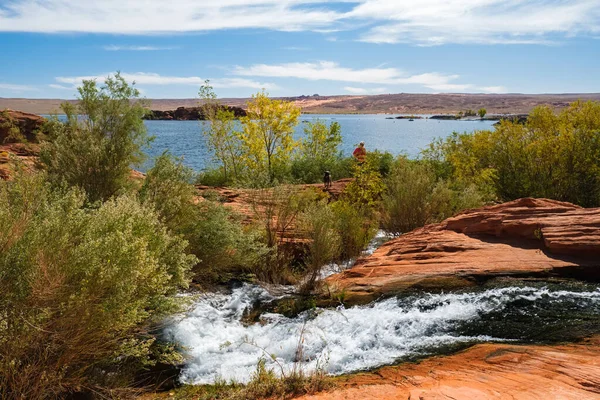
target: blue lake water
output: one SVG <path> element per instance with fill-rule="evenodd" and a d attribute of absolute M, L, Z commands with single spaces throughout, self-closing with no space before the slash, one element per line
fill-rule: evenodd
<path fill-rule="evenodd" d="M 350 155 L 357 143 L 364 140 L 367 150 L 375 150 L 388 151 L 394 154 L 405 154 L 413 158 L 436 137 L 446 137 L 455 131 L 460 132 L 472 132 L 477 130 L 490 129 L 495 121 L 447 121 L 424 119 L 419 119 L 412 121 L 405 120 L 385 119 L 390 115 L 326 115 L 308 114 L 300 116 L 301 121 L 308 121 L 312 122 L 318 119 L 322 120 L 328 124 L 337 121 L 341 126 L 343 141 L 341 148 L 345 155 Z M 183 163 L 197 171 L 199 171 L 211 164 L 211 157 L 202 134 L 201 122 L 195 121 L 145 121 L 149 134 L 155 137 L 151 147 L 147 152 L 151 158 L 158 155 L 167 150 L 176 156 L 183 156 Z M 296 129 L 296 137 L 301 139 L 306 123 L 299 123 Z M 145 170 L 153 164 L 150 159 L 141 169 Z"/>

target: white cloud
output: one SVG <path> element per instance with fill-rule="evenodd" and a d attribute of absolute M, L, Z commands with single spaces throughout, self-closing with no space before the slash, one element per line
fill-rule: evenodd
<path fill-rule="evenodd" d="M 238 66 L 234 69 L 233 73 L 237 75 L 246 76 L 276 77 L 283 78 L 296 78 L 310 80 L 325 80 L 360 83 L 389 84 L 444 84 L 459 77 L 456 75 L 445 75 L 434 72 L 416 75 L 408 75 L 395 68 L 376 68 L 354 69 L 341 66 L 337 63 L 329 61 L 322 61 L 315 63 L 288 63 L 275 65 L 261 64 L 256 64 L 249 67 L 244 67 Z"/>
<path fill-rule="evenodd" d="M 170 47 L 148 46 L 125 46 L 111 45 L 103 46 L 103 49 L 107 51 L 151 51 L 170 50 L 177 49 L 177 47 Z"/>
<path fill-rule="evenodd" d="M 87 1 L 77 0 L 9 0 L 5 5 L 0 5 L 0 31 L 19 31 L 52 33 L 61 32 L 75 32 L 141 34 L 206 31 L 226 29 L 261 28 L 288 31 L 306 30 L 329 27 L 335 20 L 341 18 L 342 14 L 326 6 L 326 1 L 312 0 L 221 0 L 172 0 L 166 4 L 163 0 L 128 1 L 120 0 Z"/>
<path fill-rule="evenodd" d="M 136 72 L 138 73 L 121 73 L 121 76 L 127 81 L 142 85 L 190 85 L 199 86 L 204 84 L 206 78 L 191 76 L 187 77 L 171 76 L 165 76 L 153 73 Z M 238 88 L 267 89 L 277 89 L 277 86 L 271 83 L 265 83 L 243 78 L 221 78 L 210 80 L 210 84 L 215 88 Z M 60 83 L 79 85 L 84 80 L 97 80 L 101 82 L 109 75 L 114 75 L 114 73 L 106 73 L 106 74 L 82 76 L 60 77 L 56 77 L 55 80 Z"/>
<path fill-rule="evenodd" d="M 51 88 L 55 89 L 66 90 L 71 90 L 75 89 L 76 86 L 65 86 L 57 84 L 49 84 L 48 86 Z"/>
<path fill-rule="evenodd" d="M 375 43 L 410 43 L 427 46 L 449 43 L 516 44 L 547 44 L 570 36 L 600 32 L 600 2 L 596 0 L 577 0 L 563 1 L 543 0 L 533 1 L 511 0 L 421 0 L 417 2 L 392 0 L 365 0 L 346 16 L 362 20 L 376 20 L 377 24 L 362 35 L 362 40 Z"/>
<path fill-rule="evenodd" d="M 386 68 L 378 67 L 374 68 L 356 69 L 341 66 L 337 63 L 329 61 L 321 61 L 316 63 L 289 63 L 272 65 L 264 64 L 257 64 L 246 67 L 236 66 L 232 73 L 243 76 L 278 78 L 292 78 L 310 80 L 324 80 L 365 84 L 406 85 L 418 85 L 430 89 L 442 92 L 463 92 L 467 91 L 480 92 L 492 92 L 505 91 L 503 87 L 495 86 L 480 87 L 472 84 L 456 83 L 460 76 L 455 74 L 446 74 L 435 72 L 416 74 L 407 74 L 396 68 L 390 67 Z M 348 85 L 344 90 L 359 94 L 376 93 L 371 89 L 366 89 Z M 389 91 L 385 88 L 376 88 L 382 92 Z"/>
<path fill-rule="evenodd" d="M 360 40 L 376 43 L 406 43 L 428 46 L 450 43 L 517 44 L 548 44 L 578 35 L 597 37 L 600 32 L 600 0 L 421 0 L 343 0 L 339 1 L 317 0 L 171 0 L 166 7 L 164 0 L 105 0 L 96 2 L 76 0 L 6 0 L 0 4 L 0 31 L 51 32 L 81 32 L 127 34 L 152 34 L 252 28 L 291 31 L 309 30 L 326 34 L 343 30 L 354 31 Z M 340 1 L 348 3 L 342 10 L 339 6 Z"/>
<path fill-rule="evenodd" d="M 378 94 L 386 92 L 388 90 L 385 88 L 363 88 L 347 86 L 343 88 L 344 90 L 350 93 L 357 94 Z"/>
<path fill-rule="evenodd" d="M 5 83 L 0 83 L 0 90 L 4 90 L 14 92 L 35 91 L 39 90 L 38 89 L 38 88 L 32 86 L 26 85 L 11 84 Z"/>

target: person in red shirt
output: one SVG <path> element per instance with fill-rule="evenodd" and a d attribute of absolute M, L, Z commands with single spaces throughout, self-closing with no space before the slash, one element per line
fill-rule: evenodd
<path fill-rule="evenodd" d="M 353 156 L 359 163 L 363 163 L 366 159 L 366 156 L 367 152 L 364 146 L 364 142 L 362 141 L 361 141 L 358 147 L 354 150 L 353 155 Z"/>

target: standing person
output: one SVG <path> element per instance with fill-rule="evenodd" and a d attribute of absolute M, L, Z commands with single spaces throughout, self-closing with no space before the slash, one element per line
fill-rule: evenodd
<path fill-rule="evenodd" d="M 359 142 L 359 146 L 355 149 L 353 153 L 353 157 L 361 164 L 366 160 L 366 156 L 367 152 L 363 141 Z"/>

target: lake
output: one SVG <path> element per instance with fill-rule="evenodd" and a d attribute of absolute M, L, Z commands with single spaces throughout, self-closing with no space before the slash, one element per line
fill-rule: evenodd
<path fill-rule="evenodd" d="M 364 140 L 367 150 L 377 149 L 395 154 L 405 154 L 413 158 L 436 137 L 446 137 L 455 131 L 460 132 L 472 132 L 476 130 L 490 129 L 495 121 L 466 121 L 419 119 L 413 121 L 405 120 L 385 119 L 391 115 L 329 115 L 305 114 L 300 117 L 301 121 L 313 122 L 320 119 L 328 124 L 337 121 L 341 126 L 343 141 L 341 149 L 345 155 L 350 155 L 357 143 Z M 152 157 L 159 155 L 167 149 L 174 155 L 184 157 L 184 164 L 199 172 L 211 163 L 211 157 L 201 131 L 201 122 L 195 121 L 145 121 L 149 134 L 156 137 L 147 153 Z M 301 139 L 306 123 L 302 122 L 296 127 L 296 137 Z M 145 170 L 153 164 L 150 159 L 141 169 Z"/>

